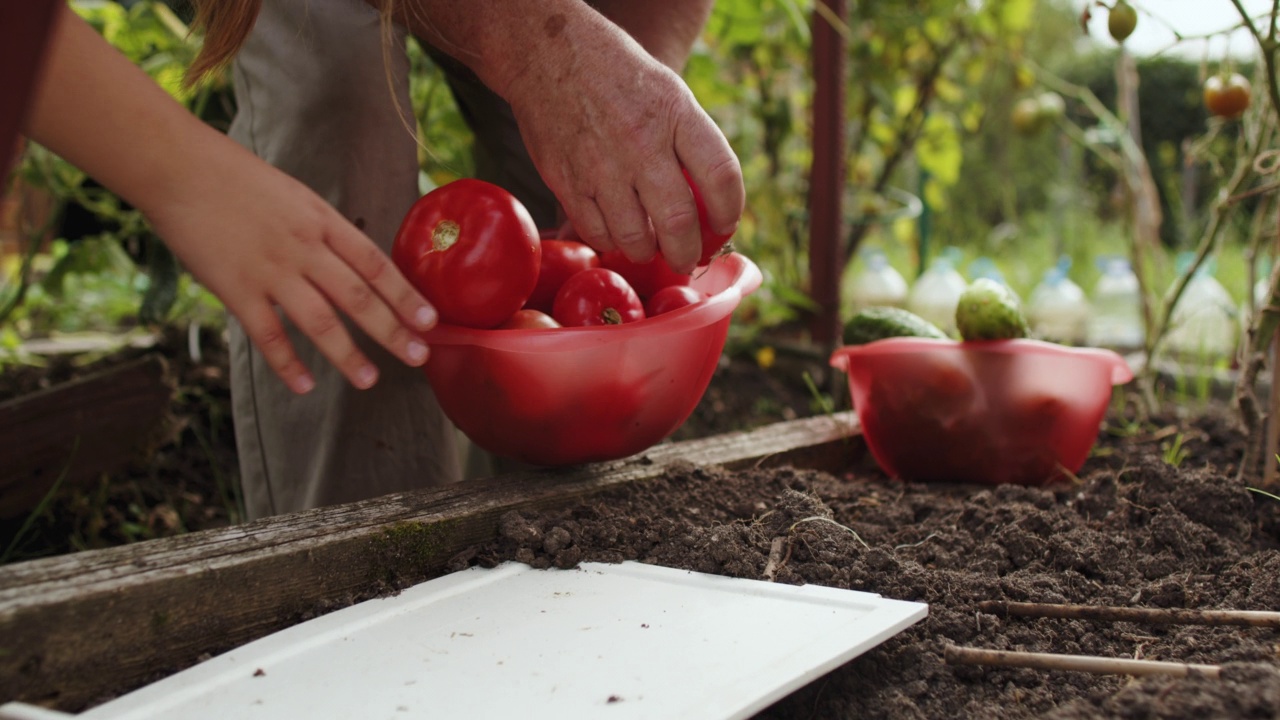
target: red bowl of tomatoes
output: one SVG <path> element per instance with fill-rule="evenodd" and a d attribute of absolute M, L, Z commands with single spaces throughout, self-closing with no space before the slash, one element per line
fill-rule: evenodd
<path fill-rule="evenodd" d="M 972 342 L 919 338 L 892 338 L 835 350 L 830 365 L 847 373 L 852 397 L 866 443 L 880 467 L 889 475 L 910 481 L 1042 485 L 1075 473 L 1080 469 L 1094 445 L 1114 387 L 1133 379 L 1129 365 L 1115 352 L 1094 348 L 1075 348 L 1034 340 L 1009 340 Z"/>
<path fill-rule="evenodd" d="M 665 439 L 685 421 L 704 394 L 722 352 L 732 315 L 743 297 L 757 289 L 763 279 L 757 266 L 747 258 L 735 252 L 717 257 L 694 274 L 689 285 L 706 296 L 697 303 L 628 323 L 580 327 L 496 329 L 490 330 L 442 324 L 425 335 L 432 354 L 424 369 L 445 413 L 475 444 L 495 454 L 536 465 L 555 466 L 612 460 L 636 454 Z"/>

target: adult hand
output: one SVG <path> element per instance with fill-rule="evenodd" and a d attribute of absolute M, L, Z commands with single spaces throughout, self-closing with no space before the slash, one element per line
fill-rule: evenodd
<path fill-rule="evenodd" d="M 627 34 L 605 18 L 588 10 L 589 15 L 569 19 L 552 50 L 538 52 L 500 92 L 510 103 L 536 168 L 558 199 L 580 237 L 599 250 L 620 249 L 631 261 L 647 262 L 659 248 L 669 264 L 680 272 L 692 271 L 701 253 L 700 225 L 692 193 L 680 170 L 685 167 L 703 196 L 711 229 L 726 236 L 735 230 L 743 209 L 745 194 L 740 165 L 726 139 L 677 74 L 653 58 Z"/>

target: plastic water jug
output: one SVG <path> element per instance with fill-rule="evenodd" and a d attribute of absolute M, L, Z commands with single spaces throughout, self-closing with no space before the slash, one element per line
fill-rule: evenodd
<path fill-rule="evenodd" d="M 1128 260 L 1122 257 L 1107 257 L 1098 260 L 1103 273 L 1094 287 L 1090 301 L 1091 315 L 1087 325 L 1087 345 L 1115 349 L 1121 351 L 1132 351 L 1140 348 L 1144 345 L 1145 328 L 1142 316 L 1141 288 Z"/>
<path fill-rule="evenodd" d="M 1209 364 L 1234 355 L 1236 349 L 1238 321 L 1235 303 L 1228 292 L 1213 276 L 1213 264 L 1211 260 L 1201 265 L 1186 286 L 1171 315 L 1170 328 L 1166 338 L 1167 348 L 1173 353 Z M 1182 256 L 1179 260 L 1180 272 L 1190 265 L 1190 257 Z"/>
<path fill-rule="evenodd" d="M 854 278 L 850 291 L 850 299 L 855 311 L 869 307 L 884 306 L 905 307 L 909 289 L 905 278 L 891 265 L 883 252 L 876 248 L 863 252 L 864 267 Z"/>
<path fill-rule="evenodd" d="M 995 262 L 991 258 L 983 256 L 975 259 L 968 265 L 968 276 L 971 281 L 981 278 L 987 278 L 1006 285 L 1007 287 L 1007 282 Z"/>
<path fill-rule="evenodd" d="M 1090 311 L 1089 303 L 1082 288 L 1068 277 L 1069 261 L 1065 259 L 1056 266 L 1047 271 L 1042 280 L 1031 292 L 1027 305 L 1027 315 L 1033 334 L 1042 339 L 1069 345 L 1080 345 L 1086 341 Z"/>
<path fill-rule="evenodd" d="M 960 297 L 968 285 L 966 280 L 954 267 L 954 263 L 949 255 L 944 254 L 935 258 L 912 286 L 907 301 L 907 307 L 910 311 L 931 322 L 948 334 L 956 335 L 955 312 Z"/>

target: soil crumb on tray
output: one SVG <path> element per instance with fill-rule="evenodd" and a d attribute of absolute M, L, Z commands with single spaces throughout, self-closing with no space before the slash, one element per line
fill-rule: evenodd
<path fill-rule="evenodd" d="M 1208 462 L 1210 445 L 1232 458 L 1240 437 L 1211 420 L 1183 437 L 1193 451 L 1177 466 L 1164 462 L 1159 436 L 1105 437 L 1075 484 L 1040 488 L 905 484 L 868 472 L 843 476 L 787 468 L 737 472 L 694 466 L 671 467 L 659 480 L 593 498 L 569 510 L 503 516 L 500 539 L 456 557 L 452 569 L 515 560 L 537 567 L 572 567 L 581 562 L 634 560 L 702 572 L 795 584 L 812 583 L 930 604 L 930 617 L 760 713 L 761 718 L 1216 718 L 1280 718 L 1280 633 L 1273 629 L 1005 617 L 978 610 L 984 600 L 1155 608 L 1280 610 L 1279 502 L 1251 491 L 1234 477 L 1234 470 Z M 1079 672 L 949 665 L 943 658 L 947 646 L 1221 665 L 1221 678 L 1132 677 Z"/>

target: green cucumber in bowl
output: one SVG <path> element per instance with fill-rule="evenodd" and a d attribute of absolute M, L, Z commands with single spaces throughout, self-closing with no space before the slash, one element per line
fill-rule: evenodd
<path fill-rule="evenodd" d="M 980 278 L 973 281 L 960 296 L 955 313 L 956 325 L 962 340 L 968 341 L 1021 339 L 1029 336 L 1029 326 L 1017 295 L 1005 284 L 989 278 Z"/>
<path fill-rule="evenodd" d="M 942 339 L 948 339 L 947 335 L 934 324 L 902 308 L 885 306 L 865 308 L 854 315 L 845 325 L 843 331 L 843 341 L 845 345 L 860 345 L 883 339 L 895 337 L 920 337 Z"/>

